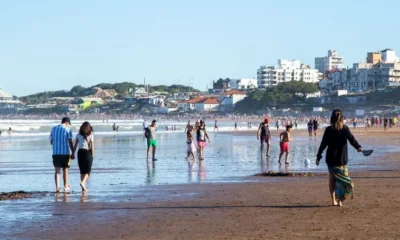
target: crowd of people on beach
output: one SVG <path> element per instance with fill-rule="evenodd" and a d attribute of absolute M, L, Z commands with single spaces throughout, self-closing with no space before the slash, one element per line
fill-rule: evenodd
<path fill-rule="evenodd" d="M 86 182 L 91 173 L 95 147 L 94 143 L 93 128 L 89 122 L 84 122 L 81 126 L 77 135 L 74 140 L 70 126 L 71 122 L 70 118 L 64 117 L 59 125 L 52 128 L 50 135 L 50 142 L 52 145 L 53 151 L 52 155 L 55 172 L 54 178 L 55 180 L 56 192 L 60 193 L 60 179 L 61 169 L 63 172 L 64 192 L 70 191 L 71 187 L 68 183 L 69 176 L 68 171 L 71 160 L 75 159 L 75 155 L 77 152 L 78 163 L 80 174 L 80 186 L 83 192 L 87 192 Z M 362 152 L 362 147 L 350 132 L 350 128 L 345 125 L 343 115 L 339 109 L 335 109 L 332 113 L 329 124 L 323 135 L 320 147 L 316 156 L 316 165 L 319 165 L 323 152 L 327 147 L 326 161 L 329 172 L 329 189 L 332 200 L 332 205 L 337 206 L 341 206 L 343 202 L 348 196 L 352 196 L 352 191 L 354 184 L 349 176 L 347 166 L 348 162 L 347 143 L 348 141 L 357 151 Z M 187 149 L 186 161 L 194 161 L 198 157 L 199 161 L 203 161 L 205 148 L 210 141 L 204 120 L 198 120 L 193 126 L 189 120 L 185 128 Z M 156 155 L 157 141 L 157 120 L 153 120 L 148 127 L 146 121 L 143 122 L 143 136 L 147 142 L 147 162 L 152 161 L 157 161 Z M 290 147 L 289 144 L 293 140 L 291 133 L 293 126 L 296 127 L 297 119 L 284 122 L 286 123 L 285 129 L 279 133 L 279 146 L 280 144 L 279 164 L 282 164 L 282 158 L 285 154 L 285 164 L 289 164 Z M 271 139 L 270 120 L 267 116 L 259 125 L 257 133 L 257 138 L 260 143 L 260 150 L 262 155 L 266 144 L 266 156 L 270 158 Z M 321 119 L 316 118 L 308 120 L 308 130 L 313 133 L 316 139 Z M 276 119 L 275 126 L 278 132 L 282 123 L 282 119 Z M 215 120 L 214 127 L 214 131 L 218 131 L 218 121 Z"/>

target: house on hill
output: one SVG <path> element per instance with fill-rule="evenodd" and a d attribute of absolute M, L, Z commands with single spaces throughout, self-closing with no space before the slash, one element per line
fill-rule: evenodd
<path fill-rule="evenodd" d="M 14 113 L 18 111 L 23 105 L 23 104 L 20 100 L 5 92 L 0 88 L 0 113 Z"/>
<path fill-rule="evenodd" d="M 80 110 L 84 110 L 92 106 L 99 105 L 103 105 L 104 103 L 103 99 L 99 98 L 79 98 L 76 102 Z"/>
<path fill-rule="evenodd" d="M 196 98 L 185 101 L 178 103 L 178 109 L 182 111 L 188 111 L 205 112 L 218 111 L 219 109 L 219 101 L 217 97 L 210 97 L 202 96 L 197 98 Z"/>
<path fill-rule="evenodd" d="M 143 87 L 137 87 L 137 89 L 136 87 L 132 93 L 132 96 L 135 97 L 148 97 L 149 95 L 145 88 Z"/>
<path fill-rule="evenodd" d="M 246 97 L 246 93 L 242 92 L 238 90 L 231 90 L 229 91 L 223 92 L 219 95 L 218 99 L 220 103 L 220 107 L 219 110 L 224 112 L 229 111 L 233 111 L 235 107 L 236 103 L 242 100 Z"/>

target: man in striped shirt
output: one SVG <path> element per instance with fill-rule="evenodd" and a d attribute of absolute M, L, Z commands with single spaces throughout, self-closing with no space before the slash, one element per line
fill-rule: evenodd
<path fill-rule="evenodd" d="M 68 117 L 64 117 L 61 122 L 61 124 L 57 126 L 52 128 L 50 136 L 50 141 L 53 148 L 53 164 L 55 168 L 55 175 L 56 193 L 60 192 L 59 181 L 60 174 L 61 168 L 63 169 L 64 191 L 66 192 L 70 191 L 70 187 L 68 184 L 68 170 L 70 166 L 70 160 L 73 160 L 75 157 L 73 151 L 72 132 L 70 128 L 70 120 Z"/>

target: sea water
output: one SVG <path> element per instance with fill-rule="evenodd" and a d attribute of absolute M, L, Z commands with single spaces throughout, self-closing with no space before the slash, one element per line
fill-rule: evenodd
<path fill-rule="evenodd" d="M 279 148 L 279 141 L 276 137 L 272 139 L 270 158 L 266 158 L 260 152 L 260 145 L 256 137 L 256 128 L 251 129 L 251 133 L 234 133 L 234 122 L 219 122 L 220 132 L 214 132 L 214 122 L 210 121 L 207 126 L 211 142 L 205 149 L 205 160 L 200 162 L 196 160 L 193 164 L 186 162 L 186 136 L 184 132 L 185 122 L 167 121 L 159 123 L 157 135 L 158 143 L 156 154 L 158 161 L 154 162 L 146 162 L 146 140 L 143 136 L 142 121 L 115 121 L 118 125 L 123 126 L 118 133 L 108 131 L 114 122 L 104 123 L 100 121 L 92 121 L 95 131 L 95 154 L 92 173 L 88 183 L 88 188 L 92 192 L 107 193 L 108 191 L 125 190 L 135 186 L 213 182 L 225 182 L 248 181 L 247 177 L 263 171 L 284 171 L 307 172 L 326 171 L 326 166 L 317 167 L 314 162 L 320 141 L 310 140 L 306 137 L 296 137 L 296 130 L 293 130 L 294 141 L 290 143 L 291 151 L 288 166 L 278 164 Z M 15 129 L 21 130 L 9 136 L 5 133 L 0 138 L 0 192 L 5 192 L 22 190 L 27 191 L 54 191 L 54 170 L 51 157 L 52 151 L 48 137 L 51 127 L 56 125 L 58 121 L 43 120 L 39 121 L 23 120 L 17 121 L 11 121 Z M 351 149 L 350 153 L 350 167 L 362 168 L 376 163 L 363 157 Z M 79 191 L 79 170 L 76 159 L 71 161 L 70 182 L 74 190 Z M 239 123 L 239 131 L 248 131 L 246 123 Z M 166 131 L 165 126 L 177 126 L 177 131 Z M 75 135 L 80 122 L 75 121 L 73 128 Z M 310 159 L 310 164 L 304 164 L 304 159 Z M 27 127 L 22 131 L 22 125 Z M 375 151 L 375 156 L 380 151 Z"/>

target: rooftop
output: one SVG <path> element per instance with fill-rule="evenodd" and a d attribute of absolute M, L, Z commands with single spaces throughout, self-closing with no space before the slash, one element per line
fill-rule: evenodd
<path fill-rule="evenodd" d="M 5 92 L 0 88 L 0 98 L 13 98 L 13 96 Z"/>
<path fill-rule="evenodd" d="M 247 94 L 243 92 L 238 90 L 231 90 L 229 91 L 223 92 L 220 94 L 225 95 L 231 95 L 235 94 L 240 95 L 245 95 Z"/>

